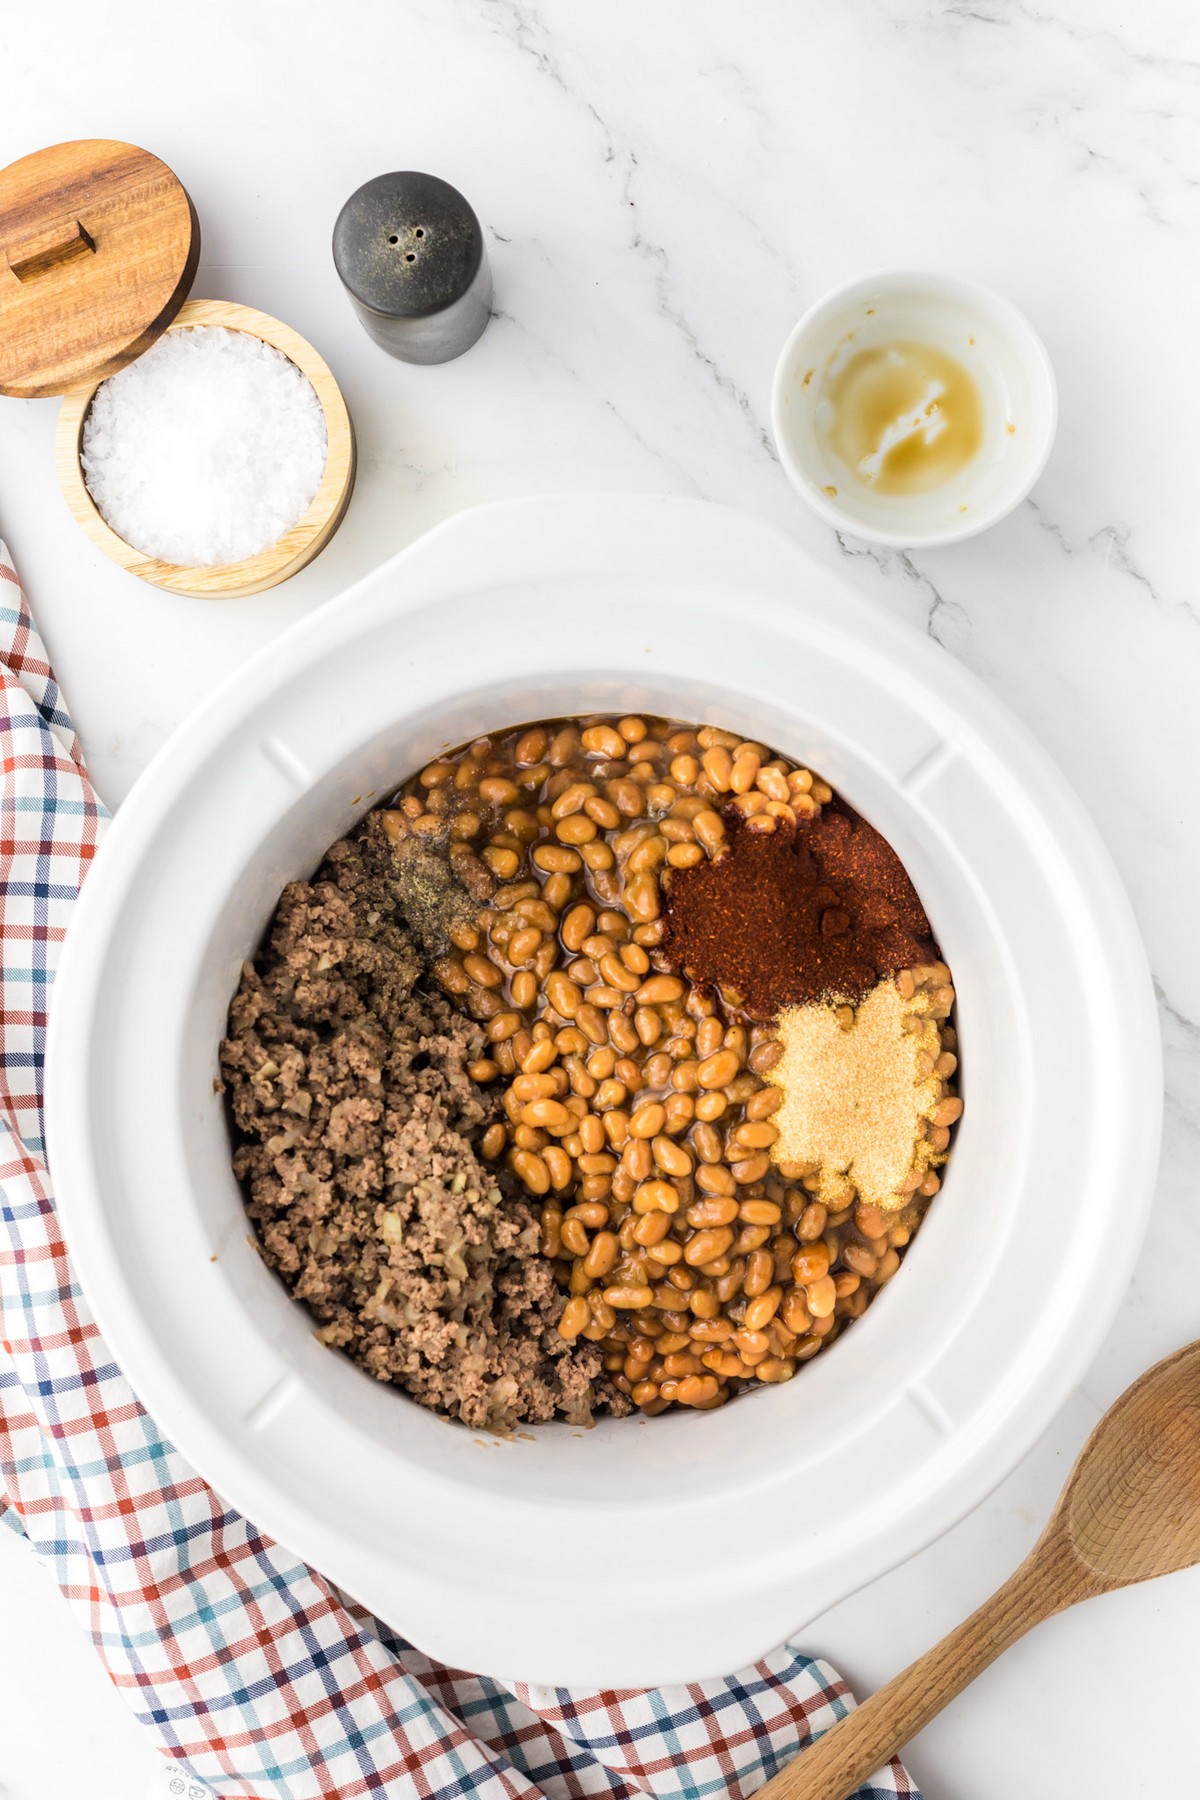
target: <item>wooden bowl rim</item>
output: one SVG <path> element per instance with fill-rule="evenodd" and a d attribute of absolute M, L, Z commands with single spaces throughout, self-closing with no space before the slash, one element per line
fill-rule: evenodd
<path fill-rule="evenodd" d="M 316 492 L 304 515 L 272 545 L 250 557 L 222 565 L 177 565 L 146 555 L 117 534 L 100 513 L 88 489 L 80 460 L 83 425 L 93 399 L 107 375 L 72 389 L 63 397 L 56 424 L 55 455 L 60 482 L 72 514 L 95 545 L 118 565 L 159 588 L 188 597 L 206 598 L 248 595 L 274 586 L 310 562 L 333 534 L 345 512 L 353 486 L 356 458 L 353 424 L 337 381 L 318 351 L 294 329 L 265 312 L 233 302 L 189 299 L 166 329 L 170 331 L 203 325 L 246 331 L 268 343 L 290 359 L 310 380 L 323 410 L 327 432 L 327 460 Z"/>

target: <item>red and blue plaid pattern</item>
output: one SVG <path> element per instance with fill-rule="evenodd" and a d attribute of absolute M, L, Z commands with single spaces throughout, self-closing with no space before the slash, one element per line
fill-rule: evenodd
<path fill-rule="evenodd" d="M 48 993 L 74 898 L 102 836 L 105 816 L 7 554 L 0 543 L 0 1455 L 0 1520 L 24 1537 L 49 1568 L 124 1697 L 167 1754 L 228 1800 L 292 1800 L 402 1793 L 423 1800 L 526 1800 L 650 1794 L 669 1800 L 749 1794 L 853 1703 L 830 1666 L 783 1650 L 727 1680 L 654 1691 L 609 1693 L 517 1688 L 435 1665 L 222 1503 L 158 1432 L 110 1358 L 70 1272 L 43 1157 L 41 1091 Z M 898 1763 L 861 1793 L 920 1800 Z"/>

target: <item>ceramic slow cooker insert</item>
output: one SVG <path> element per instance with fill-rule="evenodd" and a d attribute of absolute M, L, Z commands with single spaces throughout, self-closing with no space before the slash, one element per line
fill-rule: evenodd
<path fill-rule="evenodd" d="M 54 997 L 48 1077 L 50 1152 L 70 1250 L 106 1338 L 156 1421 L 224 1497 L 430 1653 L 457 1665 L 544 1682 L 620 1686 L 698 1678 L 743 1665 L 947 1528 L 1014 1467 L 1087 1368 L 1128 1280 L 1153 1185 L 1160 1100 L 1158 1036 L 1148 972 L 1129 906 L 1098 836 L 1049 760 L 985 690 L 936 646 L 866 605 L 774 529 L 705 503 L 607 496 L 509 503 L 456 517 L 292 631 L 239 672 L 169 743 L 123 806 L 82 895 Z M 556 1423 L 502 1442 L 440 1420 L 327 1349 L 252 1248 L 213 1076 L 228 1000 L 287 880 L 312 873 L 326 847 L 391 787 L 446 746 L 533 718 L 596 711 L 648 711 L 733 727 L 817 769 L 888 837 L 908 866 L 956 978 L 966 1112 L 945 1182 L 898 1276 L 848 1332 L 786 1386 L 751 1392 L 714 1414 L 604 1421 L 587 1433 Z"/>

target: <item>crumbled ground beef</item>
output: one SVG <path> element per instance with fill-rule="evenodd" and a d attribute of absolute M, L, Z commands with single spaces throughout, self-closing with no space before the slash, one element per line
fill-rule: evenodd
<path fill-rule="evenodd" d="M 390 846 L 377 817 L 371 814 L 353 836 L 334 845 L 314 880 L 287 886 L 256 962 L 245 965 L 220 1053 L 235 1128 L 234 1164 L 264 1259 L 319 1322 L 319 1336 L 381 1380 L 394 1381 L 419 1402 L 471 1425 L 502 1431 L 558 1415 L 585 1425 L 596 1408 L 626 1412 L 630 1403 L 603 1378 L 600 1354 L 590 1343 L 567 1346 L 555 1330 L 565 1300 L 538 1246 L 538 1226 L 530 1209 L 477 1154 L 477 1139 L 494 1114 L 493 1102 L 465 1071 L 484 1050 L 483 1030 L 422 984 L 423 962 L 400 912 Z"/>

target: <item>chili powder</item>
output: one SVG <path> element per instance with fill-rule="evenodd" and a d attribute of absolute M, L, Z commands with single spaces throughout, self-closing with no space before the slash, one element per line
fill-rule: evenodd
<path fill-rule="evenodd" d="M 730 843 L 724 856 L 673 872 L 666 885 L 662 949 L 671 966 L 702 986 L 736 990 L 750 1014 L 772 1018 L 786 1007 L 836 999 L 856 1004 L 884 977 L 939 958 L 928 919 L 903 865 L 885 839 L 850 807 L 835 797 L 814 818 L 779 824 L 771 833 L 754 830 L 733 807 L 724 814 Z"/>

